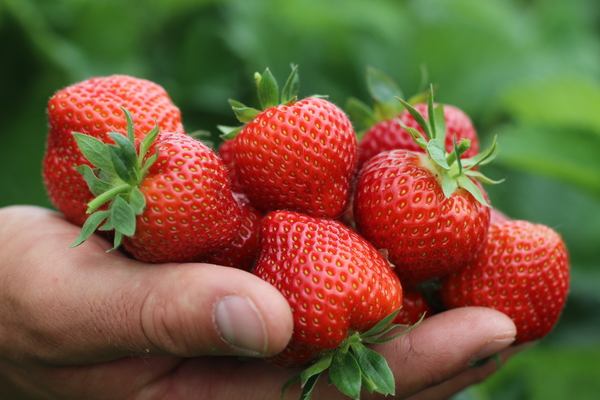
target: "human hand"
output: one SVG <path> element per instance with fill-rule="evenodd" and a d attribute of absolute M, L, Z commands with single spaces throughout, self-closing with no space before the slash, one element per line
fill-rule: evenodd
<path fill-rule="evenodd" d="M 284 348 L 292 333 L 292 316 L 287 302 L 275 288 L 245 271 L 207 264 L 173 264 L 151 265 L 128 259 L 118 252 L 105 253 L 112 246 L 97 235 L 75 249 L 67 249 L 80 230 L 52 211 L 34 207 L 13 206 L 0 210 L 0 398 L 13 399 L 244 399 L 279 399 L 283 383 L 299 371 L 279 369 L 258 359 L 242 360 L 237 356 L 263 357 L 275 354 Z M 516 332 L 511 319 L 496 311 L 482 308 L 464 308 L 445 312 L 427 319 L 418 327 L 393 341 L 375 348 L 386 357 L 397 380 L 396 398 L 443 399 L 471 384 L 481 381 L 495 371 L 497 365 L 493 361 L 477 368 L 469 368 L 470 361 L 501 351 L 503 360 L 519 349 L 508 347 Z M 343 398 L 342 394 L 322 379 L 312 396 L 314 400 Z M 299 387 L 288 389 L 287 398 L 298 398 Z"/>

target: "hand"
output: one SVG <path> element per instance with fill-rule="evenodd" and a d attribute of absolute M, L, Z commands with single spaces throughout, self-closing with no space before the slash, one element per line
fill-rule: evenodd
<path fill-rule="evenodd" d="M 21 399 L 229 399 L 278 399 L 284 382 L 299 371 L 278 369 L 258 359 L 242 360 L 238 356 L 264 357 L 275 354 L 284 348 L 292 333 L 292 315 L 286 300 L 269 284 L 242 270 L 206 264 L 175 264 L 149 265 L 129 259 L 118 252 L 106 253 L 111 244 L 96 235 L 78 248 L 67 249 L 80 230 L 55 213 L 38 207 L 14 206 L 0 209 L 0 398 Z M 509 318 L 493 310 L 480 308 L 465 308 L 442 313 L 425 320 L 420 326 L 397 339 L 375 348 L 387 358 L 397 380 L 396 398 L 443 399 L 471 384 L 481 381 L 496 370 L 494 361 L 477 368 L 468 368 L 471 361 L 501 351 L 503 360 L 519 349 L 508 347 L 515 334 L 515 326 Z M 336 399 L 344 397 L 322 379 L 312 399 Z M 289 388 L 286 398 L 298 398 L 299 387 Z"/>

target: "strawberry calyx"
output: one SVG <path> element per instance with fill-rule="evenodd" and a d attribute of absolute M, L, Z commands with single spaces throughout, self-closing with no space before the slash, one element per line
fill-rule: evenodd
<path fill-rule="evenodd" d="M 297 65 L 292 64 L 291 68 L 292 70 L 283 88 L 280 92 L 278 83 L 268 67 L 263 74 L 256 72 L 254 76 L 255 82 L 257 87 L 260 109 L 250 107 L 236 100 L 230 99 L 228 100 L 237 118 L 243 125 L 234 127 L 219 125 L 218 128 L 223 134 L 221 137 L 226 140 L 234 139 L 247 123 L 252 122 L 261 112 L 273 107 L 281 105 L 289 105 L 297 101 L 298 97 L 299 81 L 298 69 Z"/>
<path fill-rule="evenodd" d="M 121 106 L 127 121 L 127 135 L 115 132 L 107 133 L 115 142 L 115 144 L 107 144 L 96 138 L 83 134 L 74 132 L 73 135 L 83 155 L 95 168 L 85 164 L 81 165 L 75 168 L 84 178 L 91 192 L 96 197 L 88 203 L 87 213 L 90 214 L 83 226 L 79 236 L 70 247 L 76 247 L 89 238 L 97 230 L 106 231 L 115 230 L 113 250 L 120 246 L 124 236 L 131 236 L 135 233 L 136 223 L 136 216 L 142 214 L 146 204 L 146 200 L 139 187 L 149 168 L 154 164 L 158 157 L 158 150 L 151 156 L 147 156 L 152 145 L 158 136 L 159 130 L 158 123 L 142 140 L 136 150 L 133 119 L 129 111 Z M 103 205 L 107 205 L 106 209 L 99 210 Z"/>
<path fill-rule="evenodd" d="M 403 104 L 398 102 L 396 98 L 403 98 L 403 92 L 395 81 L 389 76 L 381 71 L 369 66 L 366 70 L 366 79 L 367 89 L 371 97 L 372 103 L 372 107 L 355 97 L 350 97 L 347 101 L 345 109 L 353 122 L 357 127 L 357 137 L 360 141 L 368 129 L 382 121 L 393 119 L 397 117 L 403 112 L 405 108 Z M 427 96 L 427 92 L 420 91 L 408 100 L 408 104 L 416 104 L 425 100 Z"/>
<path fill-rule="evenodd" d="M 343 393 L 353 399 L 359 399 L 362 387 L 370 393 L 376 392 L 386 395 L 395 393 L 395 382 L 393 374 L 386 360 L 383 356 L 364 345 L 367 344 L 376 344 L 388 342 L 408 332 L 420 324 L 423 318 L 415 324 L 411 326 L 396 324 L 392 323 L 402 308 L 399 308 L 384 318 L 371 329 L 363 333 L 356 332 L 352 333 L 336 348 L 324 352 L 306 369 L 286 382 L 282 390 L 282 399 L 289 387 L 294 384 L 300 382 L 302 389 L 300 400 L 309 400 L 313 390 L 322 373 L 328 370 L 329 383 L 334 385 Z M 391 331 L 404 328 L 401 332 L 391 335 Z"/>
<path fill-rule="evenodd" d="M 463 159 L 461 157 L 471 146 L 470 140 L 463 138 L 460 142 L 454 141 L 454 149 L 450 152 L 446 151 L 445 142 L 447 132 L 443 104 L 435 105 L 432 85 L 429 90 L 428 103 L 428 118 L 426 118 L 409 103 L 397 97 L 398 101 L 402 104 L 422 129 L 421 132 L 400 122 L 402 128 L 409 132 L 417 144 L 425 150 L 427 160 L 436 172 L 446 198 L 450 198 L 458 188 L 462 188 L 472 194 L 475 199 L 486 206 L 490 206 L 478 185 L 474 183 L 472 179 L 488 184 L 497 184 L 503 180 L 493 180 L 481 173 L 477 167 L 489 164 L 494 160 L 498 152 L 497 138 L 495 137 L 487 149 L 472 157 Z"/>

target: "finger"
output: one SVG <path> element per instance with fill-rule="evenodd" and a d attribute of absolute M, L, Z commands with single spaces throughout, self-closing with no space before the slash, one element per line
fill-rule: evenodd
<path fill-rule="evenodd" d="M 387 358 L 396 379 L 396 392 L 393 398 L 402 399 L 420 392 L 433 396 L 438 393 L 428 391 L 430 387 L 441 383 L 441 394 L 451 393 L 451 388 L 442 386 L 454 376 L 458 382 L 454 390 L 489 375 L 494 368 L 493 362 L 488 363 L 479 372 L 471 368 L 475 360 L 487 357 L 509 346 L 516 333 L 515 326 L 509 318 L 494 310 L 474 307 L 453 310 L 428 318 L 419 326 L 389 343 L 372 347 Z M 184 394 L 189 394 L 191 398 L 209 397 L 214 400 L 237 398 L 264 400 L 281 398 L 281 390 L 286 380 L 298 373 L 298 369 L 291 370 L 275 368 L 260 360 L 241 362 L 226 357 L 190 359 L 179 368 L 177 376 L 180 380 L 156 380 L 148 389 L 152 395 L 146 398 L 166 398 L 176 392 L 185 398 Z M 338 400 L 347 399 L 338 389 L 328 384 L 327 376 L 322 376 L 312 394 L 312 400 Z M 286 390 L 285 399 L 299 399 L 301 390 L 298 383 Z M 381 395 L 362 392 L 361 399 L 384 399 Z M 415 399 L 441 399 L 446 397 L 415 397 Z"/>
<path fill-rule="evenodd" d="M 397 395 L 402 398 L 445 381 L 468 369 L 476 362 L 497 353 L 510 345 L 514 340 L 517 328 L 509 317 L 493 309 L 478 307 L 466 307 L 444 312 L 424 320 L 421 325 L 396 340 L 381 346 L 379 350 L 387 359 L 396 377 Z"/>
<path fill-rule="evenodd" d="M 515 346 L 510 346 L 498 352 L 499 360 L 493 358 L 483 359 L 488 361 L 479 366 L 472 366 L 454 377 L 437 385 L 420 392 L 415 395 L 410 397 L 410 400 L 442 400 L 447 399 L 465 389 L 471 386 L 482 382 L 493 374 L 514 355 L 527 349 L 535 344 L 535 342 L 530 342 Z"/>
<path fill-rule="evenodd" d="M 291 336 L 292 318 L 288 303 L 273 286 L 246 272 L 231 268 L 205 264 L 178 264 L 150 265 L 125 258 L 117 252 L 105 253 L 110 245 L 96 236 L 74 250 L 66 248 L 77 238 L 78 229 L 54 213 L 36 208 L 22 207 L 11 209 L 8 217 L 5 212 L 0 218 L 6 228 L 0 231 L 1 239 L 6 238 L 8 245 L 2 249 L 3 254 L 14 254 L 10 262 L 2 263 L 10 278 L 0 281 L 0 293 L 11 307 L 0 335 L 19 336 L 19 346 L 13 346 L 15 355 L 31 354 L 46 362 L 66 364 L 108 360 L 129 354 L 192 356 L 216 354 L 266 356 L 282 351 Z"/>

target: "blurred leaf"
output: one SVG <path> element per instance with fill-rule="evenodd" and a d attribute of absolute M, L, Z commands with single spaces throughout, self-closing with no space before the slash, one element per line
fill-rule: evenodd
<path fill-rule="evenodd" d="M 588 130 L 600 136 L 600 114 L 598 110 L 600 106 L 600 82 L 590 77 L 582 76 L 561 76 L 541 81 L 522 84 L 506 91 L 501 98 L 502 104 L 507 113 L 521 123 L 548 126 L 559 126 L 569 130 L 578 129 Z"/>
<path fill-rule="evenodd" d="M 494 131 L 498 138 L 500 150 L 496 161 L 514 169 L 526 170 L 556 178 L 585 190 L 600 200 L 600 162 L 598 162 L 598 152 L 600 148 L 600 135 L 591 132 L 548 125 L 525 125 L 503 126 Z"/>

